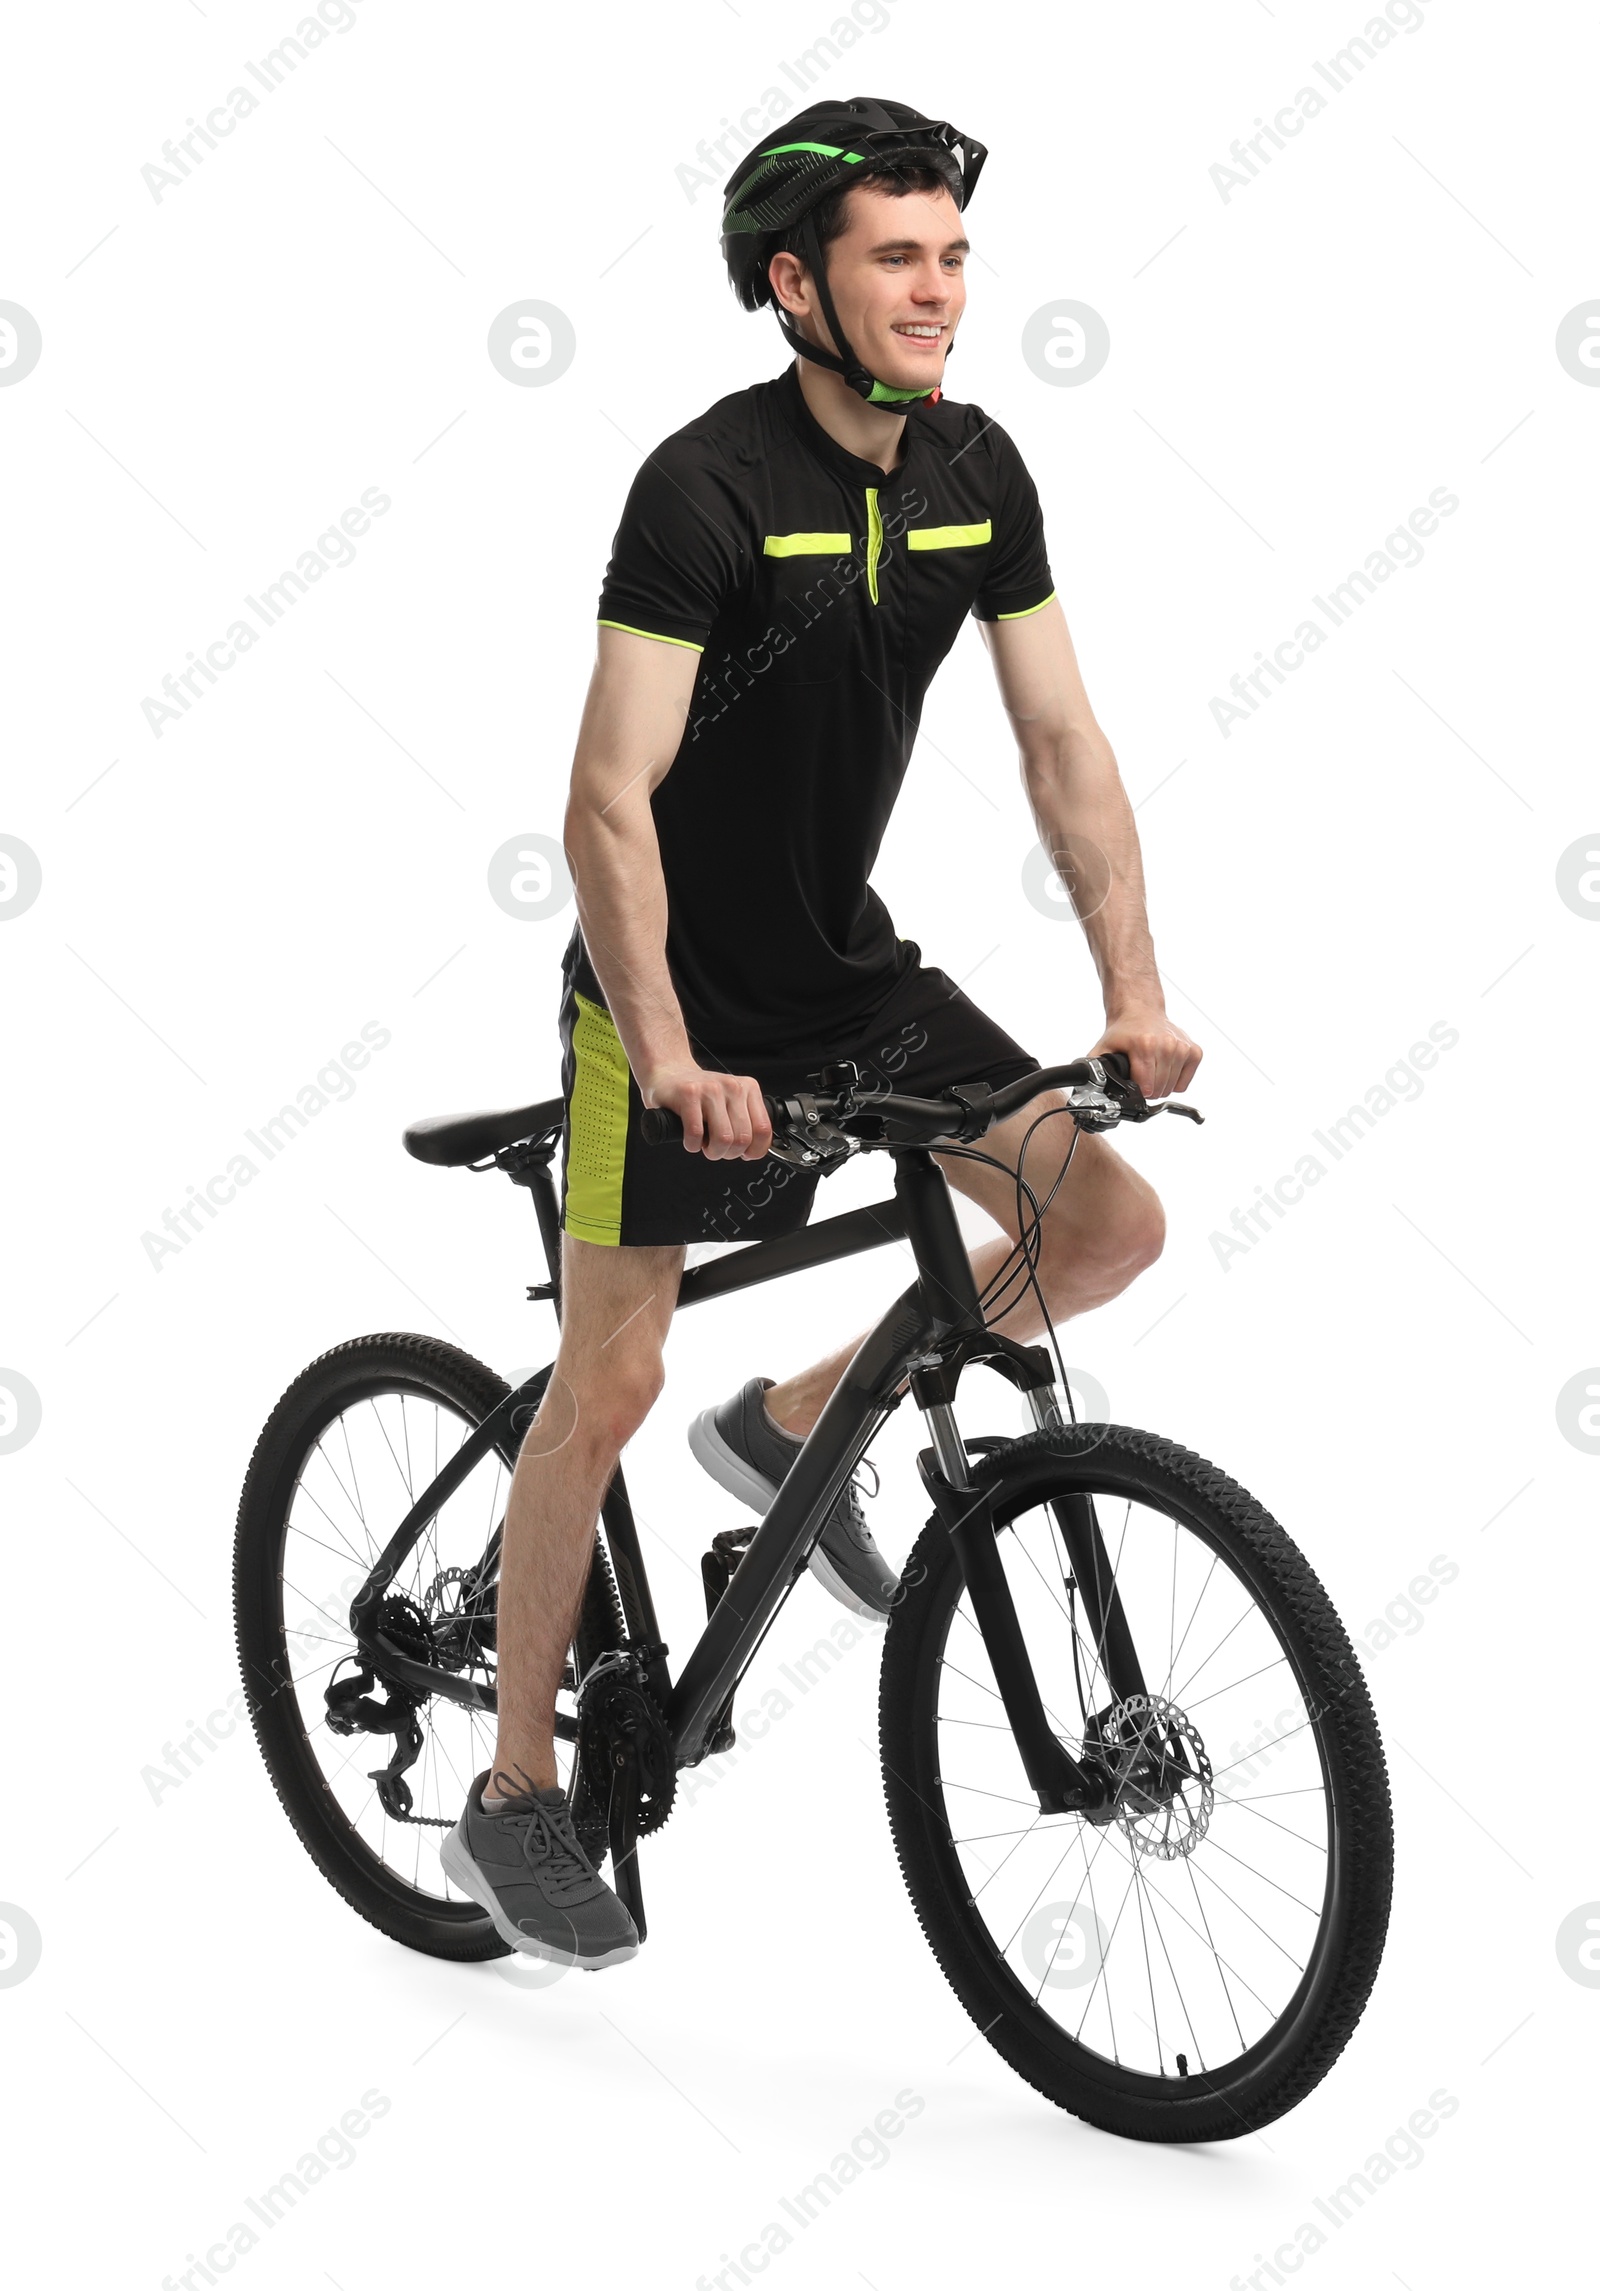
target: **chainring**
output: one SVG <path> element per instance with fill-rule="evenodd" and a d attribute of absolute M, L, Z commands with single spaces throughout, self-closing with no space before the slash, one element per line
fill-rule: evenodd
<path fill-rule="evenodd" d="M 579 1738 L 577 1760 L 589 1796 L 603 1821 L 609 1808 L 614 1778 L 632 1766 L 638 1778 L 637 1834 L 646 1836 L 664 1825 L 671 1812 L 676 1790 L 676 1762 L 665 1716 L 642 1676 L 642 1659 L 637 1649 L 623 1649 L 601 1654 L 586 1673 L 578 1693 Z"/>

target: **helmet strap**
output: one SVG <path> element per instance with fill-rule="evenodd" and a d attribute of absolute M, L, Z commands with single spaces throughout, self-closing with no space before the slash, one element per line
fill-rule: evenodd
<path fill-rule="evenodd" d="M 828 283 L 824 255 L 811 211 L 802 220 L 802 234 L 807 265 L 816 288 L 817 299 L 840 355 L 834 354 L 807 340 L 779 306 L 774 305 L 782 333 L 799 354 L 836 373 L 866 402 L 883 406 L 902 405 L 928 400 L 935 394 L 933 389 L 902 390 L 878 380 L 863 367 L 847 341 Z"/>

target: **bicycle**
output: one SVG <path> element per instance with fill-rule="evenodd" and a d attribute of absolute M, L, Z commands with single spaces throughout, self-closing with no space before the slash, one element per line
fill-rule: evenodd
<path fill-rule="evenodd" d="M 893 1196 L 685 1270 L 678 1308 L 904 1238 L 918 1272 L 862 1342 L 760 1523 L 716 1534 L 702 1561 L 708 1622 L 674 1678 L 621 1468 L 607 1491 L 557 1714 L 558 1758 L 580 1836 L 646 1933 L 637 1844 L 668 1818 L 679 1772 L 732 1745 L 732 1696 L 797 1579 L 834 1500 L 907 1392 L 931 1436 L 916 1467 L 932 1510 L 905 1567 L 884 1642 L 878 1718 L 887 1812 L 912 1906 L 953 1991 L 992 2047 L 1050 2101 L 1107 2130 L 1154 2142 L 1232 2138 L 1271 2122 L 1325 2076 L 1363 2012 L 1383 1950 L 1392 1882 L 1392 1828 L 1384 1754 L 1361 1670 L 1327 1594 L 1281 1526 L 1211 1463 L 1153 1433 L 1075 1419 L 1056 1344 L 1019 1344 L 986 1319 L 934 1147 L 971 1155 L 989 1126 L 1052 1087 L 1076 1135 L 1193 1108 L 1146 1103 L 1117 1054 L 923 1100 L 865 1086 L 854 1066 L 824 1068 L 815 1091 L 768 1102 L 776 1157 L 826 1176 L 864 1150 L 894 1154 Z M 240 1501 L 235 1570 L 238 1651 L 256 1736 L 281 1801 L 311 1856 L 350 1906 L 405 1946 L 458 1961 L 508 1954 L 486 1913 L 449 1883 L 437 1853 L 493 1743 L 497 1571 L 506 1479 L 551 1373 L 547 1365 L 515 1388 L 455 1346 L 416 1334 L 361 1337 L 323 1354 L 292 1384 L 260 1435 Z M 560 1307 L 560 1233 L 551 1164 L 564 1115 L 560 1102 L 417 1122 L 403 1142 L 425 1164 L 500 1171 L 532 1194 L 549 1273 L 527 1293 Z M 1035 1428 L 1016 1437 L 962 1437 L 953 1407 L 961 1371 L 981 1363 L 1022 1393 Z M 1034 1290 L 1041 1203 L 1018 1167 L 1019 1232 L 1006 1284 Z M 647 1143 L 682 1142 L 675 1115 L 644 1114 Z M 393 1737 L 387 1764 L 361 1772 L 367 1738 Z"/>

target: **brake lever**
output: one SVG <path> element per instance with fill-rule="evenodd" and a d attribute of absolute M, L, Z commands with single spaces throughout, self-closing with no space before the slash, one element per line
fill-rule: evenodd
<path fill-rule="evenodd" d="M 1132 1079 L 1107 1070 L 1109 1061 L 1090 1060 L 1091 1070 L 1097 1069 L 1099 1085 L 1069 1092 L 1069 1102 L 1082 1128 L 1109 1129 L 1121 1121 L 1143 1122 L 1162 1112 L 1171 1112 L 1202 1125 L 1205 1118 L 1196 1108 L 1172 1099 L 1153 1103 L 1147 1100 Z M 1083 1100 L 1086 1119 L 1079 1115 L 1079 1100 Z M 1119 1063 L 1126 1063 L 1125 1054 L 1119 1054 Z"/>
<path fill-rule="evenodd" d="M 1172 1113 L 1202 1124 L 1205 1118 L 1198 1110 L 1182 1102 L 1170 1099 L 1153 1103 L 1139 1098 L 1138 1104 L 1125 1106 L 1121 1119 L 1141 1123 L 1161 1113 Z"/>

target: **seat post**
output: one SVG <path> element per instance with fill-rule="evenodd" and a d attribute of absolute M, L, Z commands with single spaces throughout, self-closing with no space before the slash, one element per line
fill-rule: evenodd
<path fill-rule="evenodd" d="M 548 1159 L 545 1159 L 527 1178 L 538 1222 L 548 1269 L 550 1294 L 559 1325 L 561 1310 L 561 1242 L 558 1201 Z"/>
<path fill-rule="evenodd" d="M 553 1302 L 559 1323 L 561 1304 L 561 1243 L 559 1205 L 550 1168 L 555 1150 L 555 1139 L 547 1137 L 503 1149 L 493 1157 L 495 1165 L 517 1185 L 530 1191 L 536 1214 L 548 1270 L 548 1282 L 529 1287 L 529 1299 L 537 1302 L 547 1297 Z"/>

